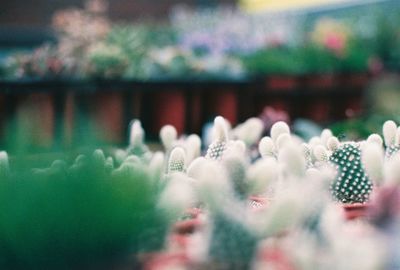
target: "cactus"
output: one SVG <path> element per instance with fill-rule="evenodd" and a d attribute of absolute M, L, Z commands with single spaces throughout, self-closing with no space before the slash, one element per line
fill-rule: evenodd
<path fill-rule="evenodd" d="M 127 154 L 131 154 L 143 159 L 148 160 L 150 152 L 148 148 L 144 142 L 145 133 L 139 120 L 133 120 L 131 123 L 129 138 L 129 146 L 127 150 Z"/>
<path fill-rule="evenodd" d="M 396 125 L 397 124 L 390 120 L 385 122 L 382 129 L 384 138 L 384 142 L 386 146 L 386 153 L 385 155 L 387 159 L 389 159 L 400 150 L 400 145 L 399 138 L 400 132 Z"/>
<path fill-rule="evenodd" d="M 175 147 L 171 152 L 168 163 L 168 173 L 181 172 L 183 172 L 185 169 L 185 153 L 184 149 L 180 147 Z"/>
<path fill-rule="evenodd" d="M 0 223 L 1 230 L 0 235 L 0 269 L 96 269 L 100 266 L 110 270 L 115 259 L 119 260 L 129 254 L 145 251 L 159 250 L 163 245 L 168 226 L 167 220 L 158 208 L 158 191 L 153 184 L 145 167 L 136 166 L 128 162 L 118 169 L 110 168 L 110 161 L 101 150 L 97 150 L 91 155 L 80 155 L 69 168 L 67 161 L 55 160 L 50 167 L 43 169 L 30 168 L 26 161 L 19 161 L 27 170 L 16 167 L 12 162 L 9 169 L 6 152 L 1 152 L 0 197 L 0 205 L 2 216 Z M 17 162 L 18 157 L 14 157 L 13 162 Z"/>
<path fill-rule="evenodd" d="M 216 117 L 214 123 L 214 129 L 216 138 L 215 139 L 209 146 L 206 154 L 206 158 L 212 159 L 215 160 L 220 160 L 222 157 L 224 153 L 227 148 L 228 139 L 227 128 L 225 121 L 226 120 L 221 117 Z"/>
<path fill-rule="evenodd" d="M 400 145 L 392 145 L 386 148 L 386 150 L 385 156 L 388 160 L 389 159 L 394 155 L 400 150 Z"/>
<path fill-rule="evenodd" d="M 235 270 L 246 269 L 250 269 L 257 249 L 258 239 L 256 235 L 244 224 L 227 216 L 226 213 L 215 213 L 213 220 L 213 227 L 211 235 L 211 241 L 209 249 L 209 254 L 213 263 L 216 264 L 217 269 L 231 269 Z"/>
<path fill-rule="evenodd" d="M 372 190 L 373 184 L 372 184 L 363 167 L 361 160 L 361 152 L 359 144 L 353 143 L 343 143 L 337 150 L 333 152 L 329 159 L 331 163 L 333 163 L 338 170 L 338 174 L 334 182 L 332 183 L 331 188 L 332 194 L 335 199 L 343 203 L 364 203 L 368 201 Z"/>

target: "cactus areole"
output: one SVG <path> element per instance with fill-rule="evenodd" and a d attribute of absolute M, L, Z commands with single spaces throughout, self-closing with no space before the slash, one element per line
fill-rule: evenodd
<path fill-rule="evenodd" d="M 334 198 L 338 201 L 344 203 L 364 203 L 368 201 L 373 187 L 372 183 L 366 174 L 361 161 L 361 152 L 359 144 L 353 143 L 345 143 L 332 153 L 330 160 L 337 170 L 337 175 L 331 186 L 331 191 Z"/>

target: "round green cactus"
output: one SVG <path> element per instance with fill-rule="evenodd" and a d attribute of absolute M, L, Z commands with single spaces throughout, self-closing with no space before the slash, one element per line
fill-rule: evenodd
<path fill-rule="evenodd" d="M 332 194 L 335 199 L 343 203 L 364 203 L 368 201 L 373 186 L 364 169 L 361 160 L 361 152 L 359 144 L 353 143 L 345 143 L 333 152 L 330 158 L 330 162 L 334 164 L 338 172 L 337 176 L 331 187 Z"/>

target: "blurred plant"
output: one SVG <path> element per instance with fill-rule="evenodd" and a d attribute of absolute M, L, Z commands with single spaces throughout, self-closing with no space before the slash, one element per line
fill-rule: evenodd
<path fill-rule="evenodd" d="M 243 76 L 273 74 L 291 75 L 351 72 L 380 72 L 383 67 L 396 68 L 400 62 L 400 39 L 398 10 L 374 9 L 372 17 L 350 12 L 346 18 L 317 18 L 310 31 L 306 31 L 308 14 L 296 11 L 247 13 L 239 8 L 221 6 L 210 9 L 193 10 L 180 6 L 176 7 L 171 14 L 170 22 L 164 25 L 144 24 L 113 24 L 107 17 L 108 4 L 102 0 L 88 0 L 84 8 L 61 10 L 54 15 L 52 24 L 58 37 L 58 44 L 49 44 L 41 47 L 31 54 L 18 54 L 5 64 L 5 70 L 1 73 L 18 77 L 44 77 L 49 76 L 139 79 L 143 80 L 177 78 L 222 78 L 239 79 Z M 255 1 L 255 5 L 266 3 Z"/>
<path fill-rule="evenodd" d="M 400 82 L 398 77 L 394 75 L 385 75 L 373 81 L 367 89 L 366 88 L 363 104 L 363 115 L 335 123 L 330 127 L 336 136 L 346 136 L 347 139 L 353 140 L 363 138 L 367 138 L 369 134 L 376 132 L 388 118 L 392 119 L 397 122 L 400 122 L 399 116 L 400 112 L 398 105 L 400 98 L 399 92 L 400 88 Z"/>
<path fill-rule="evenodd" d="M 8 72 L 12 74 L 17 77 L 36 77 L 40 78 L 47 77 L 55 77 L 64 75 L 69 73 L 69 68 L 61 57 L 58 53 L 56 48 L 52 45 L 48 44 L 34 50 L 32 53 L 16 53 L 13 57 L 9 58 L 6 64 Z"/>
<path fill-rule="evenodd" d="M 87 54 L 90 47 L 94 44 L 106 38 L 111 28 L 111 23 L 106 16 L 107 8 L 106 2 L 99 0 L 88 0 L 86 3 L 85 9 L 68 9 L 57 12 L 53 17 L 52 22 L 53 27 L 58 35 L 57 51 L 61 58 L 78 74 L 82 74 L 87 61 Z"/>
<path fill-rule="evenodd" d="M 400 29 L 399 25 L 400 21 L 400 17 L 398 15 L 399 11 L 400 11 L 398 7 L 393 7 L 393 11 L 392 9 L 391 12 L 386 11 L 382 12 L 378 12 L 375 16 L 375 34 L 371 42 L 377 55 L 388 68 L 398 68 L 400 61 Z"/>
<path fill-rule="evenodd" d="M 106 158 L 101 150 L 96 150 L 92 155 L 79 155 L 71 165 L 56 159 L 49 168 L 32 168 L 27 162 L 16 157 L 11 160 L 10 169 L 6 166 L 1 167 L 0 191 L 1 195 L 0 237 L 2 244 L 0 248 L 0 266 L 5 269 L 107 269 L 114 264 L 124 263 L 133 255 L 137 255 L 141 252 L 157 250 L 163 246 L 167 223 L 157 206 L 158 190 L 151 178 L 150 173 L 144 166 L 135 166 L 131 164 L 125 164 L 115 169 L 111 158 Z"/>
<path fill-rule="evenodd" d="M 89 76 L 108 79 L 111 78 L 121 77 L 125 72 L 128 66 L 128 61 L 126 56 L 120 47 L 115 46 L 103 43 L 98 43 L 91 46 L 88 50 L 88 72 Z"/>
<path fill-rule="evenodd" d="M 180 46 L 187 50 L 196 51 L 201 51 L 206 53 L 215 54 L 247 53 L 270 46 L 274 46 L 282 44 L 293 44 L 297 42 L 301 31 L 299 31 L 301 16 L 294 13 L 270 14 L 249 14 L 227 6 L 221 6 L 210 9 L 192 10 L 182 6 L 177 6 L 172 13 L 172 25 L 178 32 Z"/>
<path fill-rule="evenodd" d="M 310 35 L 313 42 L 317 44 L 330 50 L 338 56 L 342 56 L 346 52 L 348 42 L 352 34 L 348 26 L 336 20 L 328 18 L 323 18 L 318 20 L 314 27 L 314 28 Z"/>
<path fill-rule="evenodd" d="M 242 59 L 244 65 L 247 71 L 251 74 L 259 75 L 266 74 L 280 74 L 291 75 L 302 74 L 304 70 L 303 62 L 301 56 L 296 49 L 283 47 L 278 47 L 274 48 L 270 48 L 262 50 L 259 50 L 253 53 L 243 56 Z"/>
<path fill-rule="evenodd" d="M 317 67 L 324 71 L 324 64 L 330 67 L 331 71 L 352 72 L 363 72 L 368 71 L 370 60 L 373 54 L 371 46 L 364 44 L 368 43 L 368 39 L 365 38 L 353 28 L 349 26 L 349 22 L 345 22 L 328 18 L 322 18 L 318 20 L 310 34 L 311 47 L 316 46 L 320 48 L 314 56 L 315 58 L 320 59 L 322 63 Z M 308 61 L 312 63 L 314 61 Z"/>

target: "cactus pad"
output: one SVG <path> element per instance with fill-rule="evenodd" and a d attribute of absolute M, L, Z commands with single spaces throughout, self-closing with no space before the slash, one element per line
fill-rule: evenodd
<path fill-rule="evenodd" d="M 332 194 L 335 199 L 343 203 L 364 203 L 368 201 L 372 188 L 372 183 L 366 174 L 361 161 L 361 151 L 359 145 L 354 143 L 345 143 L 335 151 L 333 153 L 330 158 L 330 162 L 334 164 L 338 172 L 337 176 L 331 187 Z"/>

